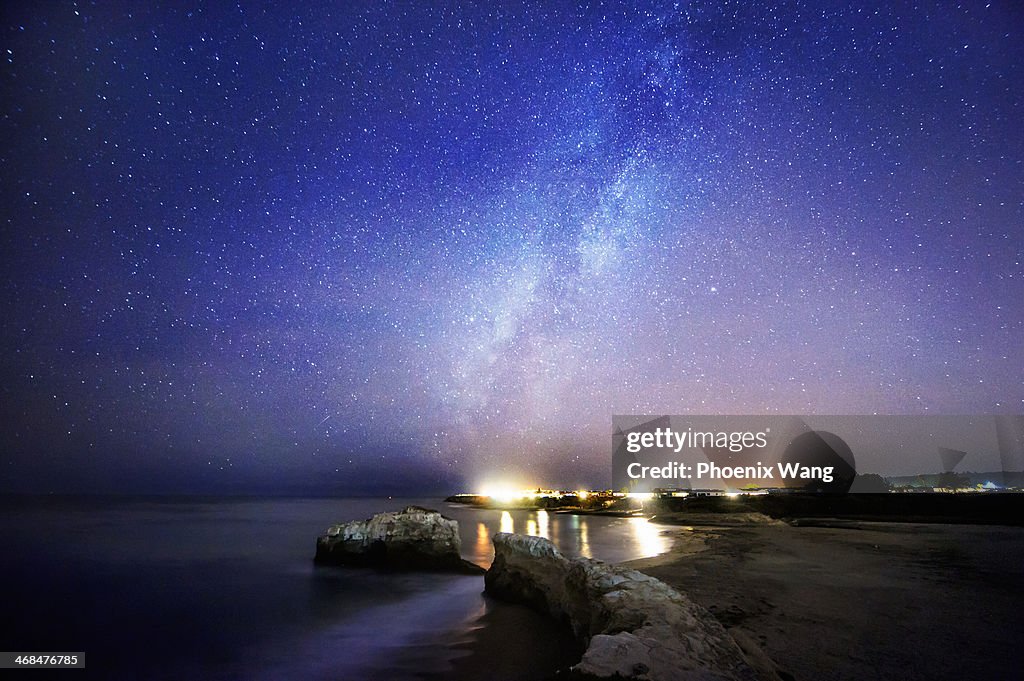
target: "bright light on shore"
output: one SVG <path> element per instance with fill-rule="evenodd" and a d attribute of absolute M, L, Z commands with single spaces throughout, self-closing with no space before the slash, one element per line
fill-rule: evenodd
<path fill-rule="evenodd" d="M 510 502 L 517 498 L 516 492 L 511 486 L 497 485 L 483 488 L 481 492 L 482 495 L 499 502 Z"/>
<path fill-rule="evenodd" d="M 513 485 L 499 484 L 485 486 L 479 494 L 500 503 L 508 503 L 523 499 L 534 499 L 537 495 L 534 490 L 530 490 L 516 489 Z"/>
<path fill-rule="evenodd" d="M 642 501 L 651 499 L 654 495 L 650 492 L 630 492 L 626 494 L 627 498 L 634 499 L 642 500 Z"/>

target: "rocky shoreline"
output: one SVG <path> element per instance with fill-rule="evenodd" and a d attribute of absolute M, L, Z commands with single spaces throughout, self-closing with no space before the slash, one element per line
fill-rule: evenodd
<path fill-rule="evenodd" d="M 501 533 L 494 537 L 495 561 L 485 575 L 486 593 L 497 598 L 528 605 L 570 625 L 578 640 L 586 646 L 581 661 L 571 669 L 580 678 L 602 679 L 671 680 L 717 679 L 722 680 L 750 680 L 776 677 L 762 659 L 751 660 L 709 612 L 663 582 L 637 571 L 586 558 L 565 558 L 547 538 Z"/>
<path fill-rule="evenodd" d="M 566 625 L 559 643 L 550 632 L 545 642 L 567 654 L 531 675 L 513 673 L 508 679 L 738 679 L 963 678 L 966 669 L 976 678 L 1016 678 L 1022 661 L 1014 636 L 1024 622 L 1019 606 L 1024 573 L 1024 536 L 1016 526 L 919 524 L 801 517 L 784 522 L 748 508 L 727 515 L 713 509 L 686 513 L 661 513 L 656 520 L 679 527 L 670 552 L 620 565 L 562 555 L 548 540 L 533 536 L 500 534 L 493 538 L 496 558 L 485 578 L 486 593 L 498 600 L 530 606 L 502 605 L 534 618 L 530 627 L 543 626 L 531 610 Z M 318 563 L 374 564 L 368 556 L 339 556 L 336 546 L 347 543 L 361 551 L 393 536 L 404 548 L 413 537 L 423 540 L 431 555 L 450 523 L 437 512 L 412 508 L 401 523 L 394 515 L 336 526 L 318 540 Z M 500 677 L 510 653 L 508 634 L 484 629 L 446 680 L 475 681 Z M 454 544 L 441 542 L 446 569 L 453 569 Z M 390 556 L 404 559 L 410 554 L 403 548 Z M 401 569 L 416 569 L 416 561 L 402 563 Z M 437 567 L 432 556 L 424 565 Z"/>
<path fill-rule="evenodd" d="M 738 644 L 708 611 L 668 585 L 639 571 L 587 558 L 569 558 L 560 553 L 553 543 L 543 537 L 503 533 L 493 536 L 495 559 L 484 575 L 484 593 L 499 600 L 525 605 L 569 627 L 583 652 L 580 661 L 572 666 L 569 678 L 650 681 L 696 680 L 745 681 L 776 678 L 770 661 Z M 316 562 L 320 564 L 371 567 L 393 570 L 437 570 L 481 574 L 483 569 L 461 558 L 458 522 L 429 509 L 412 506 L 401 511 L 377 514 L 371 518 L 332 526 L 317 539 Z"/>

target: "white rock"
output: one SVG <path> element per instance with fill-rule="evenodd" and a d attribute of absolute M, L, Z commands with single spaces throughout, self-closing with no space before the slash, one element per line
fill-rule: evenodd
<path fill-rule="evenodd" d="M 526 603 L 568 623 L 587 648 L 575 671 L 597 678 L 621 678 L 648 681 L 758 679 L 758 674 L 748 665 L 739 647 L 710 613 L 664 583 L 642 573 L 585 558 L 566 559 L 546 538 L 501 533 L 494 536 L 495 560 L 485 576 L 486 592 L 502 599 Z"/>
<path fill-rule="evenodd" d="M 460 551 L 461 545 L 457 521 L 442 516 L 439 512 L 414 506 L 410 506 L 399 512 L 380 513 L 368 519 L 331 526 L 317 541 L 316 561 L 322 563 L 371 566 L 398 569 L 450 570 L 480 573 L 482 569 L 462 559 Z"/>

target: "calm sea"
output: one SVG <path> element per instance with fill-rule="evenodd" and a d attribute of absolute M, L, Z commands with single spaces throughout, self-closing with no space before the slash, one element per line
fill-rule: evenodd
<path fill-rule="evenodd" d="M 438 509 L 459 521 L 465 558 L 487 567 L 492 559 L 491 535 L 501 530 L 547 536 L 568 555 L 583 555 L 614 562 L 663 553 L 668 542 L 657 527 L 642 520 L 472 509 L 431 499 L 256 499 L 254 498 L 0 498 L 0 594 L 4 623 L 0 651 L 85 651 L 86 672 L 63 672 L 81 679 L 332 679 L 419 679 L 428 674 L 444 676 L 452 660 L 465 652 L 458 646 L 473 638 L 486 611 L 503 606 L 483 597 L 481 576 L 399 574 L 312 565 L 316 537 L 331 524 L 416 504 Z M 508 632 L 510 645 L 527 645 L 513 632 Z"/>

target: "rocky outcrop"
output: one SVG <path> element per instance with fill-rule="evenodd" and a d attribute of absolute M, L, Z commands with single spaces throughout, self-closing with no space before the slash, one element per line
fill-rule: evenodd
<path fill-rule="evenodd" d="M 546 538 L 501 533 L 494 536 L 495 560 L 485 576 L 486 591 L 497 598 L 528 604 L 570 624 L 576 636 L 587 646 L 582 659 L 572 670 L 584 678 L 621 678 L 650 681 L 661 680 L 730 680 L 759 678 L 735 642 L 712 615 L 664 583 L 642 573 L 585 558 L 566 559 Z"/>
<path fill-rule="evenodd" d="M 318 538 L 315 559 L 318 563 L 355 566 L 367 566 L 400 570 L 455 571 L 476 574 L 483 572 L 483 568 L 462 559 L 460 552 L 461 544 L 457 521 L 444 517 L 437 511 L 409 505 L 403 511 L 380 513 L 369 519 L 332 526 Z"/>

